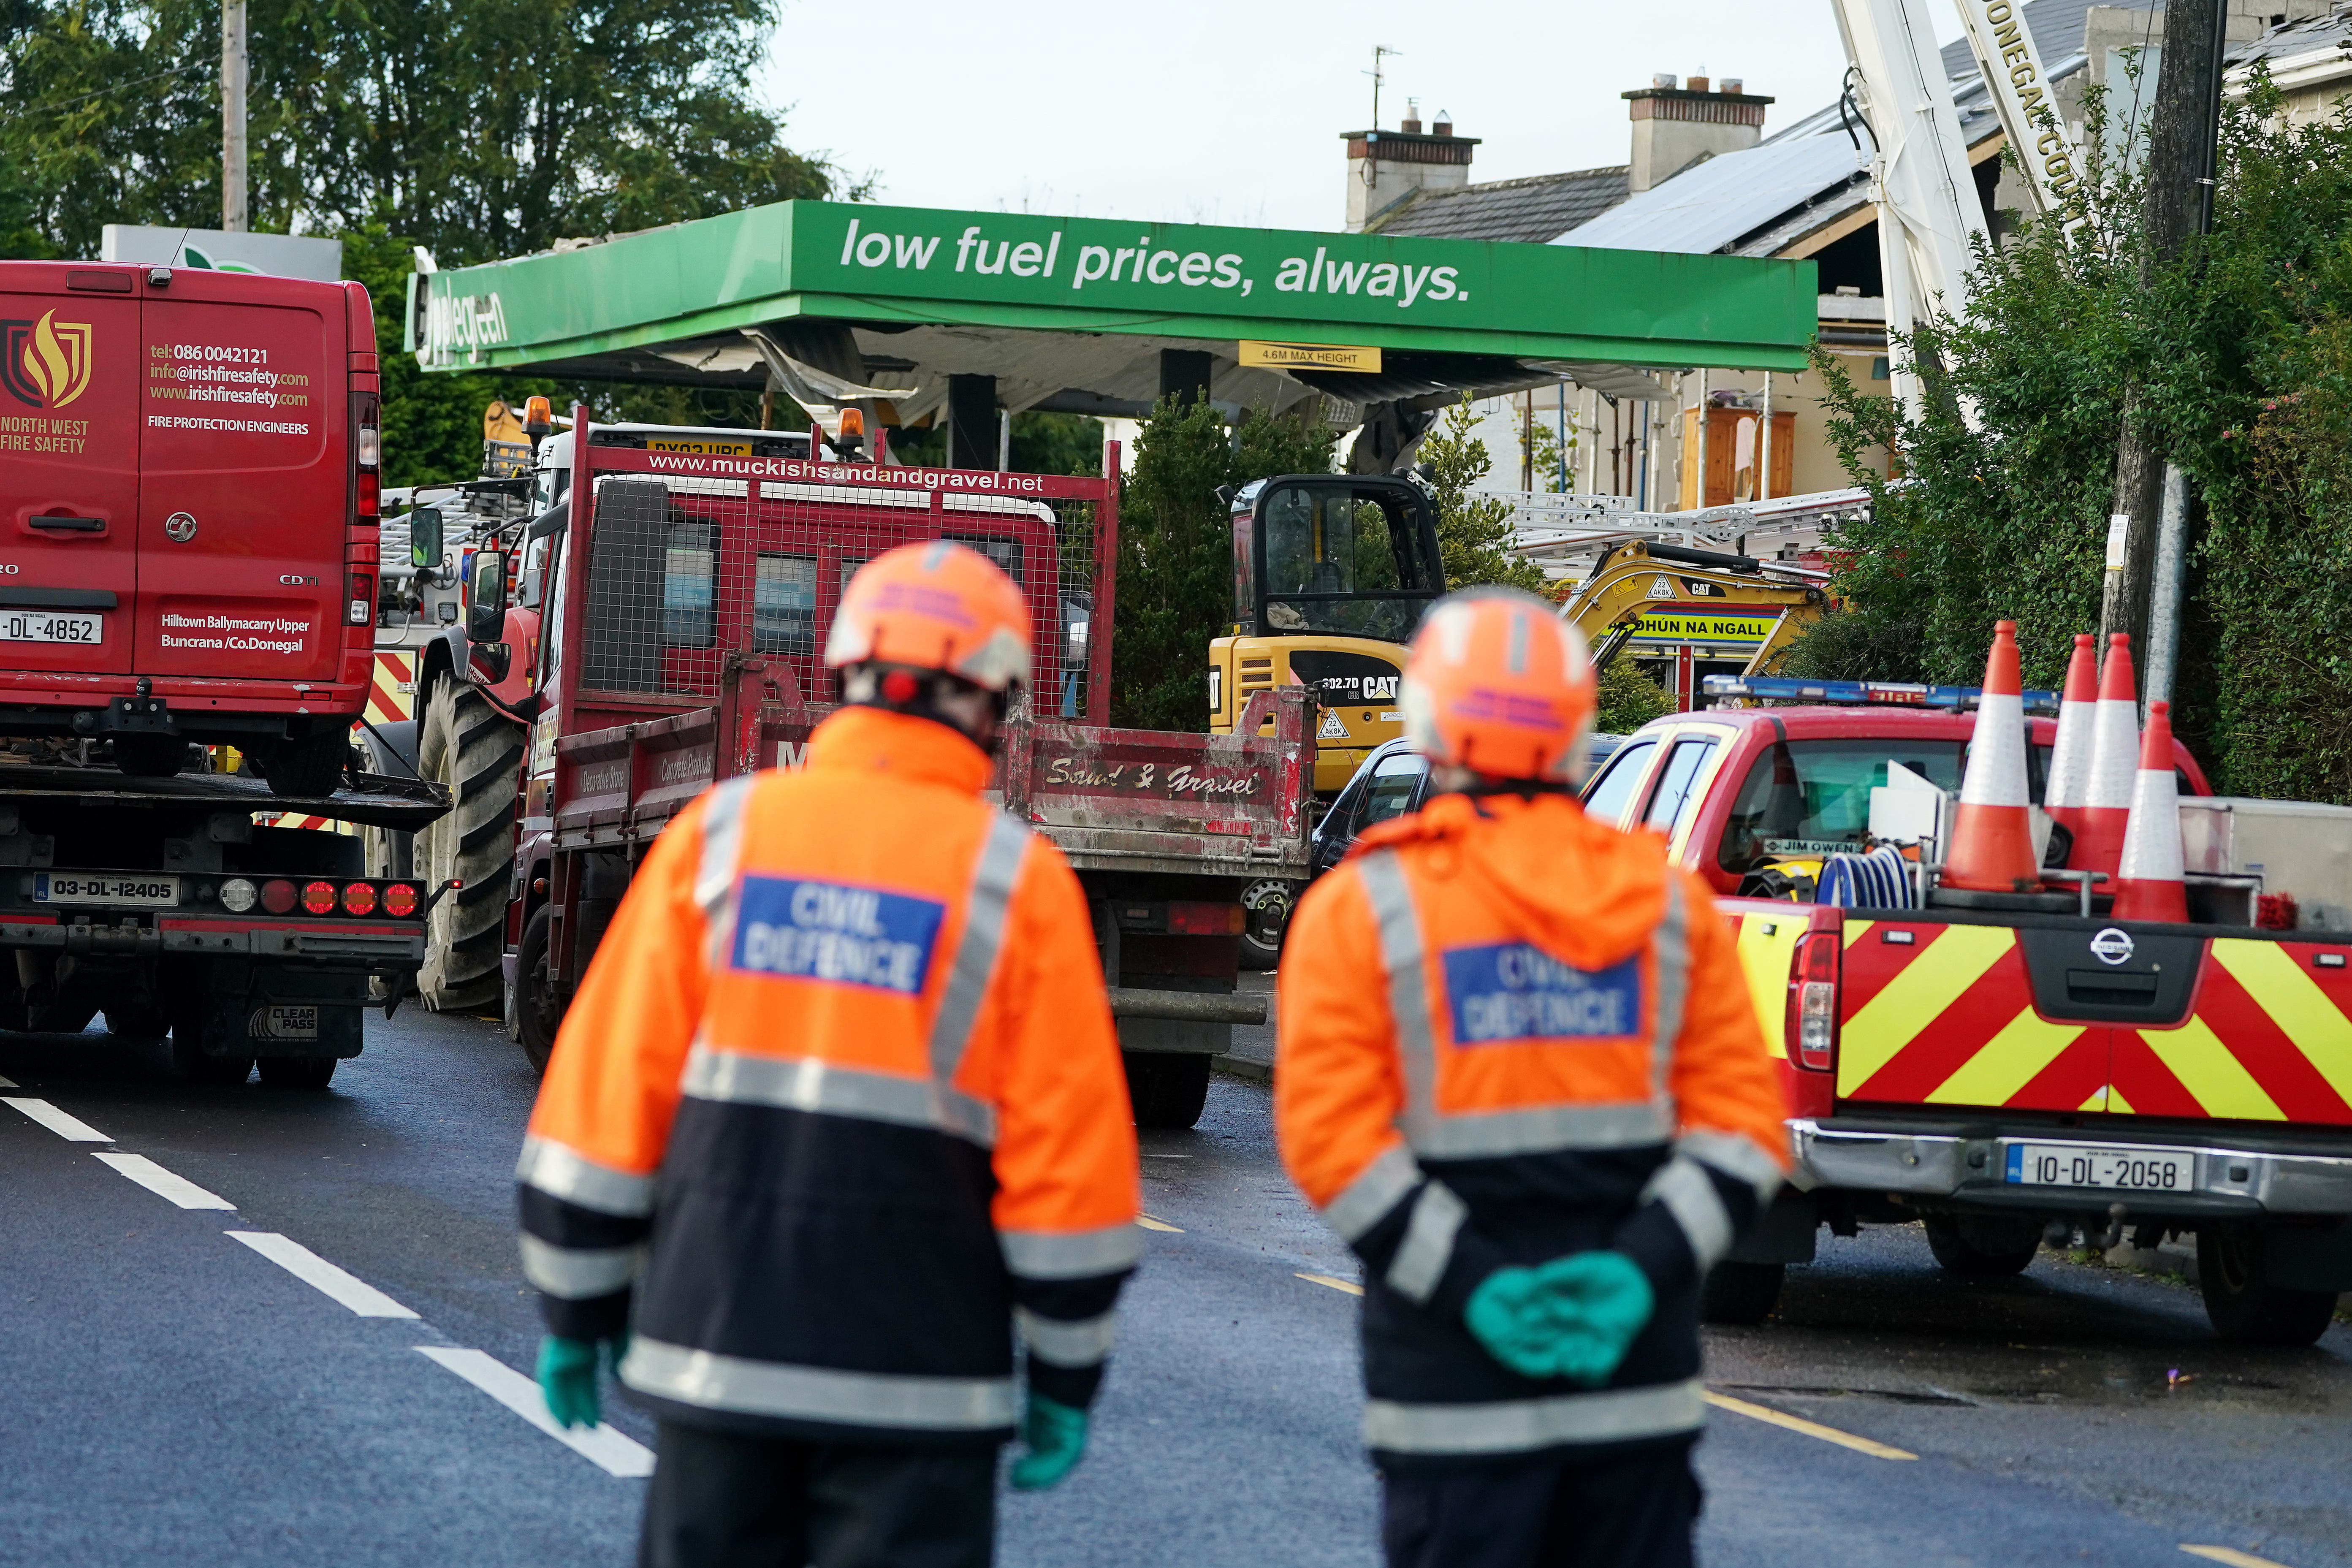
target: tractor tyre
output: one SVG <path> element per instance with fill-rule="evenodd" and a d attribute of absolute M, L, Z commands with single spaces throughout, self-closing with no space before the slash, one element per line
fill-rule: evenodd
<path fill-rule="evenodd" d="M 419 771 L 425 781 L 443 787 L 454 803 L 449 812 L 414 834 L 414 863 L 429 893 L 456 879 L 462 887 L 440 894 L 429 916 L 425 957 L 415 983 L 423 1005 L 435 1011 L 496 1010 L 501 1003 L 505 913 L 515 843 L 519 775 L 524 754 L 523 729 L 494 710 L 478 690 L 451 679 L 436 684 L 425 710 L 419 738 Z"/>

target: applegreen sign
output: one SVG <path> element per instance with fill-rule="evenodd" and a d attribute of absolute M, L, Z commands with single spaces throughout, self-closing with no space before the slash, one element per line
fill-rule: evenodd
<path fill-rule="evenodd" d="M 795 317 L 1233 341 L 1247 339 L 1652 365 L 1801 370 L 1818 317 L 1812 262 L 1493 242 L 1168 224 L 797 201 L 655 229 L 579 248 L 417 276 L 411 282 L 406 345 L 428 370 L 539 365 L 598 353 L 654 346 Z"/>

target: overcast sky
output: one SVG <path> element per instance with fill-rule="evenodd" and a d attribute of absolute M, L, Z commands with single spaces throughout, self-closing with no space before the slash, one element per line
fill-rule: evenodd
<path fill-rule="evenodd" d="M 1654 72 L 1742 78 L 1748 92 L 1773 96 L 1766 134 L 1831 102 L 1844 65 L 1829 0 L 1549 0 L 1356 1 L 1347 5 L 1260 0 L 1256 4 L 1105 5 L 1051 0 L 906 0 L 880 9 L 789 0 L 762 83 L 796 150 L 824 152 L 852 175 L 874 175 L 877 200 L 912 205 L 1324 229 L 1343 224 L 1344 132 L 1370 119 L 1372 46 L 1394 46 L 1381 96 L 1381 125 L 1394 129 L 1410 97 L 1428 119 L 1450 110 L 1459 134 L 1482 138 L 1470 177 L 1481 182 L 1625 162 L 1629 135 L 1624 90 L 1648 85 Z M 1959 36 L 1951 0 L 1927 0 L 1941 40 Z"/>

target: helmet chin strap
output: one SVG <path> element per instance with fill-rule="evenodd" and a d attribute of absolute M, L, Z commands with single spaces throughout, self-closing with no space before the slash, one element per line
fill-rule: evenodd
<path fill-rule="evenodd" d="M 888 664 L 872 663 L 846 667 L 843 672 L 845 702 L 852 706 L 868 706 L 941 723 L 992 754 L 997 747 L 1001 725 L 1008 704 L 1010 692 L 993 692 L 945 672 Z"/>

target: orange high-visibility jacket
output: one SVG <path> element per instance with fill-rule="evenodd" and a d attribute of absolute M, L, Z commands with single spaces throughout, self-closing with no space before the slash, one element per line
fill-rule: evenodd
<path fill-rule="evenodd" d="M 1279 979 L 1276 1114 L 1283 1160 L 1306 1194 L 1364 1261 L 1365 1440 L 1384 1465 L 1681 1439 L 1702 1425 L 1696 1314 L 1699 1280 L 1769 1198 L 1788 1166 L 1782 1094 L 1762 1042 L 1731 936 L 1698 879 L 1667 866 L 1663 840 L 1597 824 L 1564 795 L 1454 796 L 1367 833 L 1350 858 L 1311 889 L 1293 917 Z M 1627 1253 L 1653 1283 L 1656 1313 L 1605 1388 L 1520 1377 L 1485 1352 L 1462 1322 L 1467 1299 L 1495 1271 L 1601 1247 Z"/>
<path fill-rule="evenodd" d="M 1016 1419 L 1011 1343 L 1017 1321 L 1035 1392 L 1082 1408 L 1098 1385 L 1118 1286 L 1138 1258 L 1138 1158 L 1123 1072 L 1082 889 L 1055 848 L 979 797 L 990 768 L 981 750 L 939 723 L 870 709 L 846 709 L 814 732 L 804 772 L 751 773 L 711 789 L 661 835 L 623 901 L 560 1031 L 520 1162 L 524 1260 L 552 1332 L 580 1338 L 635 1331 L 620 1376 L 666 1418 L 741 1430 L 947 1444 L 1002 1441 Z"/>

